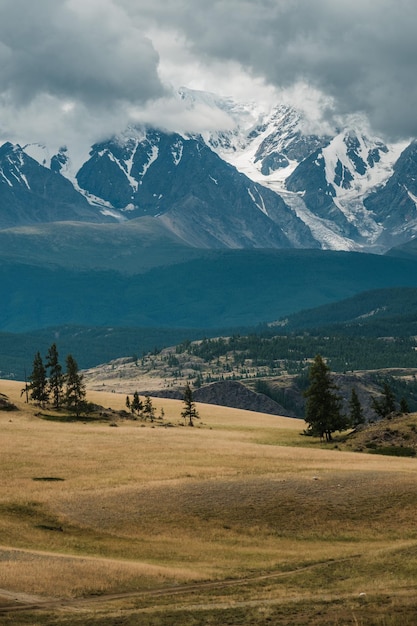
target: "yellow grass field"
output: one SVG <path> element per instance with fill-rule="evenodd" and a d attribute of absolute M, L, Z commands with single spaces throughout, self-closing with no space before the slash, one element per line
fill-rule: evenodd
<path fill-rule="evenodd" d="M 39 407 L 23 403 L 21 382 L 0 381 L 0 389 L 20 410 L 0 413 L 0 624 L 61 625 L 214 625 L 337 624 L 402 626 L 417 623 L 417 459 L 346 452 L 302 436 L 304 421 L 209 405 L 197 405 L 201 417 L 194 428 L 183 426 L 181 401 L 154 399 L 158 413 L 162 406 L 170 427 L 130 420 L 106 421 L 53 421 L 39 417 Z M 108 408 L 125 409 L 125 394 L 90 391 L 87 399 Z"/>

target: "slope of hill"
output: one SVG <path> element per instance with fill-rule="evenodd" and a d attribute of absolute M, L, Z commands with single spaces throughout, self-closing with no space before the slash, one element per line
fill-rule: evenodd
<path fill-rule="evenodd" d="M 366 291 L 347 299 L 296 313 L 277 323 L 277 332 L 294 332 L 298 330 L 308 330 L 323 334 L 334 333 L 379 337 L 386 336 L 410 336 L 417 335 L 417 289 L 412 287 L 396 287 Z"/>
<path fill-rule="evenodd" d="M 409 457 L 413 457 L 417 456 L 417 416 L 408 414 L 404 415 L 400 414 L 383 419 L 359 429 L 347 437 L 341 448 L 349 450 L 394 456 Z"/>

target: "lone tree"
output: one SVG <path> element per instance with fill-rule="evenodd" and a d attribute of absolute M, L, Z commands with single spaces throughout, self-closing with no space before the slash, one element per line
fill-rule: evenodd
<path fill-rule="evenodd" d="M 349 403 L 349 407 L 350 411 L 349 418 L 350 424 L 352 427 L 356 427 L 360 425 L 365 423 L 365 419 L 362 407 L 357 394 L 356 390 L 352 387 L 351 395 Z"/>
<path fill-rule="evenodd" d="M 46 372 L 40 352 L 37 352 L 34 358 L 32 372 L 29 378 L 30 382 L 29 386 L 31 399 L 43 405 L 49 398 L 47 387 L 47 383 Z"/>
<path fill-rule="evenodd" d="M 66 360 L 66 369 L 65 382 L 66 386 L 65 395 L 65 403 L 69 410 L 74 411 L 78 418 L 85 405 L 85 397 L 86 393 L 82 375 L 79 372 L 77 363 L 70 353 Z"/>
<path fill-rule="evenodd" d="M 189 383 L 188 382 L 184 390 L 183 403 L 184 401 L 184 409 L 181 413 L 181 416 L 186 420 L 188 419 L 189 426 L 193 426 L 193 419 L 200 417 L 196 409 L 195 402 L 194 404 L 192 391 Z"/>
<path fill-rule="evenodd" d="M 58 357 L 57 345 L 54 343 L 49 348 L 46 359 L 46 366 L 49 370 L 48 390 L 52 395 L 53 401 L 53 405 L 57 410 L 61 406 L 63 398 L 64 375 L 63 374 L 62 367 L 59 362 Z"/>
<path fill-rule="evenodd" d="M 304 394 L 306 398 L 306 413 L 305 420 L 308 425 L 308 429 L 311 434 L 322 437 L 321 438 L 325 437 L 326 441 L 331 441 L 333 432 L 344 429 L 347 424 L 347 420 L 341 413 L 341 399 L 334 391 L 338 389 L 331 379 L 330 370 L 320 355 L 317 355 L 310 367 L 309 374 L 310 385 Z"/>

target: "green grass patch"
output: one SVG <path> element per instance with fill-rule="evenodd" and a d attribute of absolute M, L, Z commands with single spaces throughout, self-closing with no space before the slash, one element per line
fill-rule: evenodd
<path fill-rule="evenodd" d="M 370 447 L 372 446 L 368 443 L 366 448 L 369 448 L 369 453 L 383 455 L 401 457 L 416 457 L 416 450 L 410 447 L 396 446 Z"/>

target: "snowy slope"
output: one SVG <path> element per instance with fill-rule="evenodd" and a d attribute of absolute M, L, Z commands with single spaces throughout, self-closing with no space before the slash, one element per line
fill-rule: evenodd
<path fill-rule="evenodd" d="M 330 136 L 306 134 L 302 114 L 283 104 L 267 108 L 256 102 L 238 102 L 209 93 L 182 88 L 178 96 L 186 109 L 206 110 L 208 119 L 222 119 L 227 127 L 195 134 L 169 133 L 144 127 L 130 127 L 123 133 L 93 146 L 88 151 L 78 152 L 72 147 L 56 147 L 31 144 L 24 146 L 23 152 L 40 166 L 65 178 L 103 219 L 125 221 L 145 215 L 155 216 L 191 244 L 238 246 L 293 245 L 297 247 L 321 247 L 325 249 L 383 252 L 391 246 L 411 240 L 417 233 L 417 151 L 410 142 L 387 144 L 370 134 L 364 121 L 357 118 Z M 26 183 L 22 169 L 11 179 L 4 179 L 6 186 Z"/>
<path fill-rule="evenodd" d="M 206 134 L 204 138 L 208 145 L 222 157 L 251 179 L 277 192 L 308 226 L 324 248 L 354 250 L 380 250 L 378 242 L 384 233 L 384 224 L 374 213 L 366 208 L 364 201 L 368 196 L 384 186 L 393 175 L 395 164 L 409 142 L 387 144 L 377 137 L 371 137 L 364 121 L 358 117 L 332 137 L 303 134 L 303 120 L 300 113 L 288 106 L 279 105 L 267 112 L 262 111 L 253 104 L 233 106 L 230 102 L 212 99 L 213 105 L 224 108 L 234 119 L 236 126 L 233 130 Z M 325 194 L 329 200 L 327 210 L 323 212 L 321 194 Z M 299 169 L 302 164 L 306 164 L 309 157 L 313 160 L 309 166 Z M 198 92 L 193 99 L 201 97 Z"/>

